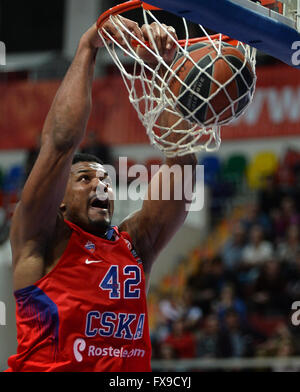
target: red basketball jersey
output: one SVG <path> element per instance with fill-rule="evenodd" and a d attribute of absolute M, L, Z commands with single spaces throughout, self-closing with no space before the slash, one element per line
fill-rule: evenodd
<path fill-rule="evenodd" d="M 113 241 L 93 236 L 70 222 L 66 222 L 73 230 L 68 246 L 56 267 L 33 286 L 15 292 L 17 307 L 18 352 L 8 360 L 9 371 L 68 372 L 121 372 L 150 371 L 151 349 L 147 313 L 145 280 L 142 263 L 134 251 L 129 235 L 124 232 L 119 234 L 116 228 L 117 238 Z"/>

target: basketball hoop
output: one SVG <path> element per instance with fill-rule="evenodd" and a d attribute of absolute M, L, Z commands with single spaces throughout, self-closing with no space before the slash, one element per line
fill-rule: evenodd
<path fill-rule="evenodd" d="M 146 130 L 152 144 L 162 151 L 168 157 L 180 156 L 201 151 L 215 151 L 219 149 L 221 142 L 221 126 L 226 124 L 243 114 L 253 99 L 256 82 L 255 66 L 256 62 L 256 49 L 221 34 L 209 35 L 203 26 L 199 25 L 204 36 L 199 38 L 191 38 L 186 20 L 182 18 L 186 38 L 177 41 L 157 18 L 153 12 L 158 9 L 137 0 L 133 0 L 119 5 L 110 9 L 100 16 L 97 23 L 99 35 L 102 39 L 105 46 L 121 73 L 123 80 L 128 91 L 130 100 Z M 138 8 L 142 10 L 145 26 L 155 22 L 169 35 L 176 46 L 177 55 L 172 64 L 168 66 L 160 54 L 152 38 L 152 49 L 148 42 L 143 42 L 126 27 L 122 20 L 121 14 Z M 242 60 L 240 68 L 230 64 L 232 75 L 226 82 L 222 83 L 209 72 L 219 59 L 224 60 L 224 64 L 229 64 L 224 52 L 228 49 L 229 45 L 239 50 L 242 54 Z M 188 83 L 179 76 L 178 69 L 187 62 L 197 69 L 197 74 L 205 76 L 215 87 L 215 92 L 206 97 L 194 89 L 194 82 Z M 193 45 L 201 43 L 214 52 L 211 61 L 204 65 L 194 59 L 192 51 Z M 136 50 L 140 46 L 147 50 L 157 61 L 157 65 L 153 68 L 137 55 Z M 108 19 L 117 30 L 119 30 L 124 44 L 120 44 L 103 26 Z M 239 96 L 234 97 L 228 93 L 229 87 L 238 78 L 243 85 L 242 92 Z M 190 92 L 197 100 L 197 107 L 192 109 L 183 105 L 182 96 Z M 215 110 L 214 101 L 220 92 L 226 97 L 226 106 L 219 112 Z M 169 113 L 175 120 L 172 124 L 164 125 L 160 122 L 161 115 L 164 111 Z M 133 68 L 129 72 L 124 66 L 124 55 L 133 60 Z M 200 108 L 210 111 L 211 115 L 209 119 L 198 116 Z M 175 94 L 170 86 L 174 81 L 181 86 L 182 92 Z M 245 69 L 252 73 L 251 81 L 245 79 Z M 162 66 L 166 71 L 163 76 L 159 72 Z M 176 134 L 176 141 L 170 136 Z M 239 106 L 240 110 L 235 110 Z"/>

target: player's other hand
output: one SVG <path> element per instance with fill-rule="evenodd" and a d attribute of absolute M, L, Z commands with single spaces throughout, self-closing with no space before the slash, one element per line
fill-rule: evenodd
<path fill-rule="evenodd" d="M 120 15 L 117 17 L 113 17 L 112 20 L 108 20 L 103 26 L 104 38 L 105 36 L 105 32 L 109 34 L 123 47 L 128 49 L 128 45 L 131 45 L 131 43 L 134 39 L 133 37 L 139 38 L 138 39 L 143 41 L 143 35 L 138 23 L 131 20 L 123 17 Z M 106 38 L 108 38 L 107 35 L 106 33 Z"/>
<path fill-rule="evenodd" d="M 141 29 L 143 34 L 144 41 L 147 41 L 151 50 L 155 53 L 160 55 L 167 64 L 170 65 L 174 59 L 177 49 L 177 47 L 174 40 L 178 40 L 177 35 L 175 30 L 172 26 L 168 26 L 163 23 L 161 27 L 158 23 L 155 22 L 150 25 L 143 25 Z M 140 45 L 137 49 L 137 54 L 147 63 L 151 66 L 156 66 L 158 62 L 157 57 L 152 54 L 148 49 Z"/>
<path fill-rule="evenodd" d="M 127 43 L 131 44 L 132 38 L 130 34 L 131 33 L 136 37 L 141 40 L 143 40 L 143 36 L 142 32 L 137 23 L 121 16 L 117 16 L 119 17 L 114 17 L 105 22 L 102 28 L 104 38 L 108 39 L 108 34 L 112 36 L 119 44 L 125 48 L 128 48 Z M 96 22 L 87 32 L 83 35 L 82 40 L 91 47 L 95 49 L 103 47 L 103 41 L 99 35 L 97 24 Z M 118 22 L 118 18 L 120 18 L 121 23 Z"/>

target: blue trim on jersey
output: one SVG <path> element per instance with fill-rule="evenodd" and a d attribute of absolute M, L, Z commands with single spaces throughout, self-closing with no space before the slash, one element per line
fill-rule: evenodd
<path fill-rule="evenodd" d="M 35 286 L 31 286 L 24 289 L 19 290 L 15 292 L 15 296 L 17 304 L 18 312 L 21 318 L 28 319 L 32 322 L 33 328 L 37 328 L 38 333 L 42 337 L 51 336 L 54 353 L 53 352 L 54 359 L 57 352 L 59 335 L 59 318 L 58 309 L 55 303 L 39 288 Z"/>
<path fill-rule="evenodd" d="M 106 239 L 111 241 L 115 241 L 115 238 L 117 234 L 117 231 L 115 227 L 111 227 L 106 233 L 105 237 Z"/>

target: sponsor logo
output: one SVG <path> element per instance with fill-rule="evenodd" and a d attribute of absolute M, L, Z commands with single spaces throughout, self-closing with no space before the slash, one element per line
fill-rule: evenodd
<path fill-rule="evenodd" d="M 88 265 L 93 264 L 101 263 L 104 261 L 102 260 L 94 260 L 96 261 L 86 259 L 85 263 Z"/>
<path fill-rule="evenodd" d="M 86 342 L 82 339 L 76 339 L 73 346 L 73 350 L 75 358 L 77 362 L 82 362 L 83 360 L 83 356 L 80 354 L 85 350 L 86 346 Z"/>
<path fill-rule="evenodd" d="M 104 357 L 125 358 L 129 358 L 133 357 L 144 358 L 145 354 L 145 350 L 136 348 L 130 349 L 123 349 L 125 348 L 118 349 L 111 346 L 109 347 L 99 347 L 92 345 L 87 346 L 86 340 L 80 338 L 76 339 L 73 346 L 74 356 L 77 362 L 82 362 L 84 358 L 82 354 L 84 354 L 88 357 Z"/>

